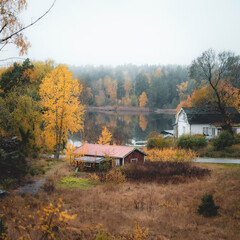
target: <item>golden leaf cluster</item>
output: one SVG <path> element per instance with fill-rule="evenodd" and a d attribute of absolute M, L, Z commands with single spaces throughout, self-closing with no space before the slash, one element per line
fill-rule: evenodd
<path fill-rule="evenodd" d="M 112 136 L 111 132 L 106 128 L 108 127 L 104 127 L 102 131 L 100 138 L 99 136 L 98 144 L 106 145 L 110 145 L 110 144 L 112 140 Z"/>
<path fill-rule="evenodd" d="M 148 101 L 148 100 L 147 96 L 145 92 L 142 92 L 142 93 L 139 98 L 139 106 L 141 107 L 145 107 Z"/>
<path fill-rule="evenodd" d="M 169 148 L 165 148 L 161 150 L 159 149 L 144 150 L 148 155 L 147 157 L 146 155 L 146 160 L 151 161 L 162 161 L 167 162 L 165 161 L 178 162 L 191 162 L 195 159 L 197 159 L 197 154 L 192 150 L 179 149 Z"/>

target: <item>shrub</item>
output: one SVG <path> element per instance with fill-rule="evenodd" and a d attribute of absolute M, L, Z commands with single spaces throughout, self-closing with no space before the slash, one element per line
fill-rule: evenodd
<path fill-rule="evenodd" d="M 44 187 L 43 187 L 45 192 L 50 193 L 54 192 L 55 188 L 55 183 L 54 179 L 47 179 L 45 185 L 44 183 Z"/>
<path fill-rule="evenodd" d="M 213 217 L 217 215 L 218 213 L 219 206 L 216 206 L 214 202 L 213 198 L 211 194 L 204 194 L 201 200 L 202 200 L 201 204 L 199 205 L 198 210 L 197 210 L 199 214 L 203 215 L 205 217 Z"/>
<path fill-rule="evenodd" d="M 195 152 L 191 150 L 179 149 L 167 148 L 162 150 L 158 149 L 146 150 L 145 151 L 148 155 L 147 157 L 146 155 L 146 160 L 154 162 L 162 161 L 167 162 L 165 161 L 176 162 L 190 162 L 197 158 L 197 156 Z"/>
<path fill-rule="evenodd" d="M 220 150 L 226 148 L 224 147 L 232 146 L 234 142 L 234 138 L 232 134 L 228 131 L 222 131 L 217 137 L 213 139 L 213 145 L 216 150 Z"/>
<path fill-rule="evenodd" d="M 234 139 L 234 143 L 236 144 L 239 144 L 240 142 L 240 133 L 236 134 L 233 135 Z"/>
<path fill-rule="evenodd" d="M 0 179 L 10 178 L 14 178 L 19 179 L 25 175 L 26 174 L 27 164 L 24 154 L 19 151 L 16 151 L 8 153 L 2 152 L 0 150 Z"/>
<path fill-rule="evenodd" d="M 5 227 L 3 223 L 1 217 L 0 220 L 0 240 L 8 239 L 6 237 L 7 231 L 7 227 Z"/>
<path fill-rule="evenodd" d="M 170 182 L 174 183 L 185 182 L 189 179 L 194 178 L 201 178 L 206 175 L 210 174 L 210 170 L 206 169 L 202 169 L 198 167 L 192 166 L 188 163 L 178 162 L 146 162 L 142 164 L 130 164 L 126 166 L 122 170 L 128 180 L 148 182 L 155 181 L 159 183 L 166 183 Z"/>
<path fill-rule="evenodd" d="M 176 146 L 181 148 L 188 149 L 192 149 L 196 150 L 203 147 L 207 146 L 207 142 L 206 138 L 202 135 L 196 135 L 192 136 L 186 135 L 182 135 L 184 136 L 179 137 L 176 142 Z"/>
<path fill-rule="evenodd" d="M 168 138 L 163 139 L 161 135 L 160 137 L 155 137 L 148 139 L 147 144 L 147 149 L 154 149 L 152 148 L 162 149 L 170 146 L 172 142 L 172 140 Z"/>
<path fill-rule="evenodd" d="M 37 175 L 41 175 L 45 174 L 45 172 L 44 168 L 40 167 L 36 167 L 34 168 L 30 168 L 29 171 L 30 175 L 33 176 Z"/>
<path fill-rule="evenodd" d="M 12 184 L 16 183 L 15 179 L 9 178 L 5 178 L 7 179 L 3 179 L 1 182 L 2 187 L 5 189 L 9 189 Z"/>
<path fill-rule="evenodd" d="M 126 178 L 125 176 L 120 170 L 116 169 L 111 169 L 110 171 L 106 173 L 105 177 L 104 182 L 109 183 L 117 184 L 126 182 Z"/>

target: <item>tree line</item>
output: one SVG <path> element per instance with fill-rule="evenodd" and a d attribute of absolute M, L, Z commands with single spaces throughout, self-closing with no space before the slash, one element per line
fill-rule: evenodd
<path fill-rule="evenodd" d="M 176 86 L 184 82 L 188 81 L 188 68 L 185 66 L 171 65 L 164 66 L 156 65 L 146 65 L 138 66 L 130 64 L 115 67 L 105 66 L 101 66 L 97 67 L 91 66 L 78 67 L 70 66 L 70 69 L 79 80 L 83 87 L 83 93 L 81 97 L 82 102 L 86 105 L 101 106 L 111 105 L 112 106 L 125 106 L 129 107 L 134 106 L 157 108 L 176 108 L 180 101 L 178 92 Z M 194 83 L 188 87 L 189 94 L 191 92 L 191 88 L 194 88 Z"/>

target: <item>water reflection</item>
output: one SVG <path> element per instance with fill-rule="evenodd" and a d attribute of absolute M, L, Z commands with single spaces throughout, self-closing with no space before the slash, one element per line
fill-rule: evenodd
<path fill-rule="evenodd" d="M 114 112 L 87 112 L 86 114 L 84 130 L 80 132 L 73 134 L 70 138 L 73 142 L 85 140 L 91 143 L 96 143 L 101 133 L 103 127 L 106 126 L 110 130 L 112 134 L 116 144 L 131 144 L 132 140 L 139 141 L 143 141 L 147 139 L 148 134 L 154 131 L 162 132 L 162 130 L 171 129 L 174 122 L 174 115 L 168 115 L 153 113 L 146 114 L 128 113 L 123 112 L 119 114 Z"/>

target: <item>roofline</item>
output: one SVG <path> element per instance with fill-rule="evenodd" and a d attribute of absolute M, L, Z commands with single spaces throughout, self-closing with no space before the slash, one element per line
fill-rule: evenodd
<path fill-rule="evenodd" d="M 143 154 L 143 155 L 147 156 L 148 155 L 144 152 L 138 149 L 139 148 L 134 148 L 132 151 L 123 156 L 123 158 L 124 158 L 136 150 Z"/>
<path fill-rule="evenodd" d="M 138 148 L 134 148 L 134 149 L 126 154 L 122 157 L 121 158 L 124 158 L 136 150 L 143 154 L 143 155 L 147 156 L 147 154 L 139 149 Z M 107 155 L 96 155 L 96 157 L 105 157 L 109 155 Z M 94 155 L 84 154 L 86 156 L 92 156 Z M 75 151 L 79 148 L 83 146 L 78 147 L 78 148 L 73 151 Z M 114 158 L 118 158 L 120 157 L 112 157 Z M 74 153 L 72 154 L 78 154 L 76 153 L 72 152 Z M 98 144 L 96 145 L 100 145 L 102 144 Z M 94 143 L 93 145 L 95 145 Z M 114 146 L 113 144 L 112 146 Z"/>

